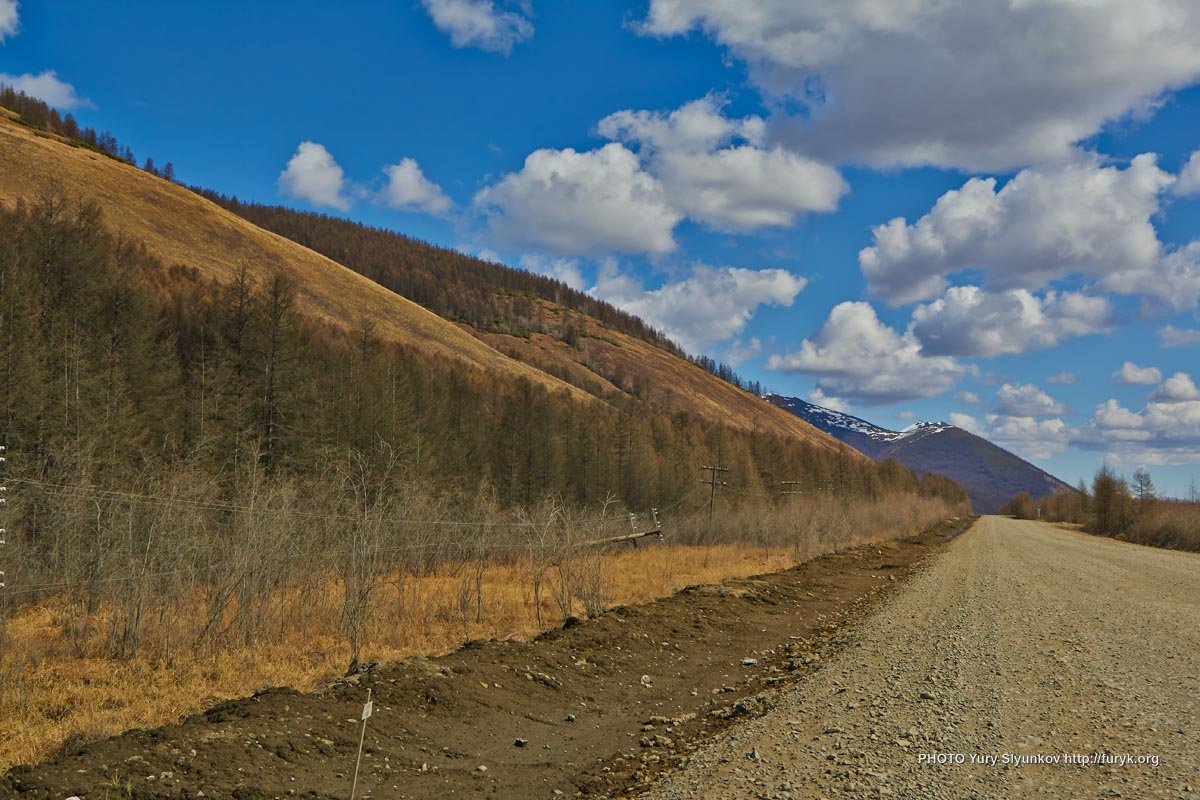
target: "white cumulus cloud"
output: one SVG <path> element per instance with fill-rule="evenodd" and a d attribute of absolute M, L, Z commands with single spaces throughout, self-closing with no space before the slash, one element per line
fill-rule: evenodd
<path fill-rule="evenodd" d="M 1161 371 L 1155 367 L 1141 367 L 1130 361 L 1125 361 L 1120 369 L 1113 373 L 1113 379 L 1124 385 L 1153 385 L 1159 383 L 1162 379 Z"/>
<path fill-rule="evenodd" d="M 599 122 L 596 130 L 604 137 L 614 141 L 635 142 L 656 151 L 695 152 L 710 152 L 735 140 L 741 140 L 755 146 L 762 146 L 765 134 L 765 121 L 760 117 L 752 115 L 741 119 L 728 118 L 723 113 L 723 101 L 719 96 L 711 95 L 688 103 L 668 113 L 646 110 L 622 110 L 609 115 Z"/>
<path fill-rule="evenodd" d="M 766 366 L 769 370 L 806 373 L 817 376 L 818 386 L 825 393 L 870 405 L 875 405 L 936 396 L 952 388 L 967 370 L 953 358 L 946 356 L 928 356 L 923 352 L 919 341 L 910 333 L 902 334 L 882 323 L 871 306 L 863 302 L 844 302 L 834 307 L 823 325 L 812 338 L 802 341 L 799 351 L 770 357 Z"/>
<path fill-rule="evenodd" d="M 1031 384 L 1015 384 L 1005 383 L 997 390 L 997 410 L 1000 415 L 1012 417 L 1035 417 L 1057 415 L 1065 412 L 1065 407 L 1040 388 Z"/>
<path fill-rule="evenodd" d="M 983 435 L 985 430 L 977 418 L 971 415 L 959 412 L 951 412 L 948 416 L 948 420 L 951 424 L 968 432 L 978 435 Z"/>
<path fill-rule="evenodd" d="M 773 226 L 780 227 L 792 225 L 800 214 L 834 211 L 848 186 L 836 170 L 781 149 L 764 150 L 748 146 L 739 146 L 708 153 L 668 152 L 657 157 L 654 167 L 675 205 L 689 217 L 722 231 L 745 232 Z"/>
<path fill-rule="evenodd" d="M 1177 181 L 1172 188 L 1177 195 L 1186 196 L 1200 193 L 1200 149 L 1192 153 L 1180 172 Z"/>
<path fill-rule="evenodd" d="M 1010 449 L 1028 458 L 1048 458 L 1067 449 L 1076 430 L 1061 419 L 1057 418 L 1040 420 L 1033 417 L 1023 416 L 999 416 L 991 420 L 984 436 L 995 443 Z"/>
<path fill-rule="evenodd" d="M 744 233 L 768 227 L 787 227 L 805 213 L 833 211 L 849 187 L 836 169 L 782 149 L 763 147 L 763 120 L 755 115 L 737 119 L 724 116 L 722 99 L 709 95 L 670 111 L 624 110 L 608 115 L 597 124 L 597 133 L 612 142 L 592 151 L 540 149 L 528 156 L 522 169 L 507 175 L 476 194 L 476 205 L 488 219 L 493 233 L 503 244 L 536 248 L 564 255 L 669 252 L 675 248 L 674 227 L 685 218 L 724 232 Z"/>
<path fill-rule="evenodd" d="M 752 337 L 747 340 L 736 339 L 730 343 L 725 352 L 724 360 L 729 364 L 736 367 L 747 361 L 760 355 L 763 349 L 762 341 L 757 337 Z"/>
<path fill-rule="evenodd" d="M 583 275 L 579 261 L 572 258 L 556 258 L 538 254 L 525 254 L 520 257 L 519 262 L 522 269 L 556 279 L 562 282 L 572 289 L 583 291 L 586 287 L 586 280 Z"/>
<path fill-rule="evenodd" d="M 405 158 L 399 163 L 383 168 L 387 179 L 386 185 L 378 194 L 379 199 L 392 208 L 408 211 L 418 211 L 433 214 L 443 214 L 452 208 L 452 202 L 440 187 L 425 176 L 418 163 L 413 158 Z"/>
<path fill-rule="evenodd" d="M 72 85 L 61 80 L 55 70 L 46 70 L 38 74 L 26 73 L 19 75 L 0 73 L 0 84 L 7 85 L 30 96 L 35 97 L 56 108 L 63 110 L 71 110 L 79 108 L 95 108 L 94 104 L 89 100 L 80 96 Z"/>
<path fill-rule="evenodd" d="M 828 395 L 818 387 L 812 390 L 808 396 L 809 400 L 813 403 L 828 409 L 842 413 L 848 413 L 852 410 L 850 404 L 841 398 L 834 396 Z"/>
<path fill-rule="evenodd" d="M 332 155 L 323 145 L 309 141 L 303 141 L 278 178 L 279 189 L 286 195 L 320 206 L 326 206 L 346 211 L 351 207 L 351 200 L 347 193 L 348 185 L 343 171 Z"/>
<path fill-rule="evenodd" d="M 948 288 L 944 297 L 914 309 L 911 329 L 928 354 L 987 357 L 1052 347 L 1069 338 L 1107 331 L 1111 325 L 1112 310 L 1107 299 L 1077 293 L 1048 291 L 1040 298 L 1024 288 L 991 293 L 973 285 Z"/>
<path fill-rule="evenodd" d="M 612 261 L 601 265 L 596 285 L 590 290 L 591 294 L 643 319 L 689 350 L 697 351 L 716 343 L 726 341 L 742 332 L 760 305 L 790 306 L 806 284 L 806 279 L 781 269 L 754 270 L 734 267 L 717 267 L 695 264 L 686 278 L 668 282 L 655 289 L 645 290 L 640 279 L 623 272 Z"/>
<path fill-rule="evenodd" d="M 1057 373 L 1046 378 L 1046 382 L 1051 384 L 1068 385 L 1075 384 L 1079 378 L 1073 373 L 1065 371 L 1063 372 Z"/>
<path fill-rule="evenodd" d="M 1149 464 L 1184 464 L 1200 462 L 1200 400 L 1164 402 L 1151 401 L 1139 412 L 1122 407 L 1114 398 L 1098 405 L 1092 416 L 1078 431 L 1071 443 L 1084 448 L 1104 452 L 1128 463 Z"/>
<path fill-rule="evenodd" d="M 875 166 L 931 164 L 992 172 L 1065 157 L 1074 144 L 1098 132 L 1106 122 L 1152 111 L 1168 92 L 1193 84 L 1200 75 L 1200 6 L 1192 0 L 1019 0 L 974 0 L 965 3 L 934 0 L 652 0 L 641 31 L 664 38 L 700 29 L 748 64 L 752 80 L 775 106 L 800 106 L 800 112 L 776 119 L 777 134 L 798 150 L 829 163 L 864 162 Z"/>
<path fill-rule="evenodd" d="M 676 248 L 672 232 L 682 215 L 670 204 L 660 181 L 643 170 L 636 155 L 619 143 L 612 143 L 593 151 L 539 149 L 528 156 L 522 169 L 477 192 L 475 203 L 488 217 L 492 233 L 502 244 L 532 247 L 564 255 L 599 254 L 613 252 L 666 253 Z"/>
<path fill-rule="evenodd" d="M 1191 376 L 1183 372 L 1177 372 L 1165 381 L 1150 394 L 1150 401 L 1157 403 L 1179 403 L 1200 401 L 1200 390 L 1196 386 Z"/>
<path fill-rule="evenodd" d="M 910 225 L 903 217 L 875 227 L 873 245 L 859 252 L 860 267 L 873 293 L 897 304 L 927 299 L 942 293 L 948 285 L 947 276 L 970 267 L 985 270 L 989 287 L 1038 289 L 1049 281 L 1077 273 L 1097 279 L 1101 288 L 1130 292 L 1146 292 L 1145 278 L 1158 268 L 1163 250 L 1150 218 L 1159 210 L 1159 194 L 1175 179 L 1158 168 L 1154 154 L 1136 156 L 1126 169 L 1103 165 L 1096 156 L 1080 156 L 1060 165 L 1023 170 L 997 191 L 996 179 L 971 178 L 961 188 L 942 195 L 929 213 Z"/>
<path fill-rule="evenodd" d="M 1200 344 L 1200 329 L 1191 329 L 1179 328 L 1171 325 L 1167 325 L 1159 330 L 1159 335 L 1162 346 L 1167 348 L 1188 346 Z"/>
<path fill-rule="evenodd" d="M 801 213 L 834 211 L 848 186 L 836 169 L 782 149 L 761 147 L 763 120 L 755 116 L 730 120 L 723 115 L 719 98 L 709 96 L 685 105 L 669 113 L 625 110 L 612 114 L 599 122 L 598 131 L 607 138 L 638 146 L 649 170 L 660 179 L 672 204 L 690 218 L 723 231 L 744 232 L 772 226 L 789 226 Z"/>
<path fill-rule="evenodd" d="M 452 44 L 457 48 L 472 47 L 487 51 L 509 54 L 515 45 L 532 37 L 535 29 L 528 17 L 518 12 L 498 10 L 492 0 L 420 0 L 437 28 L 450 36 Z"/>
<path fill-rule="evenodd" d="M 1047 458 L 1068 448 L 1074 429 L 1059 418 L 1040 420 L 1032 416 L 1011 416 L 1000 414 L 989 414 L 983 421 L 971 415 L 951 411 L 948 417 L 951 424 L 1013 451 L 1027 458 Z"/>
<path fill-rule="evenodd" d="M 1200 298 L 1200 239 L 1167 253 L 1153 270 L 1132 270 L 1114 275 L 1107 283 L 1115 291 L 1142 294 L 1156 299 L 1166 306 L 1177 311 L 1194 308 Z"/>

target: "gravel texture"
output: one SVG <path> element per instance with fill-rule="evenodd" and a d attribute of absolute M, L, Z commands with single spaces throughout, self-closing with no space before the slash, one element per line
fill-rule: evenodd
<path fill-rule="evenodd" d="M 848 631 L 848 645 L 814 675 L 777 693 L 768 714 L 735 727 L 702 745 L 679 771 L 669 774 L 643 797 L 650 800 L 690 798 L 932 798 L 1069 797 L 1200 798 L 1200 555 L 1148 548 L 1045 525 L 987 516 L 954 542 L 874 614 Z M 965 763 L 927 763 L 921 755 L 960 753 Z M 1058 763 L 1004 763 L 1017 757 L 1058 759 Z M 1065 763 L 1078 753 L 1086 763 Z M 1157 758 L 1158 765 L 1136 761 Z"/>

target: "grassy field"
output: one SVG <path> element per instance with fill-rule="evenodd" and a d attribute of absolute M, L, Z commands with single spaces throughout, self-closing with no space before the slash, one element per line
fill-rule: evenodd
<path fill-rule="evenodd" d="M 8 619 L 0 639 L 0 770 L 45 758 L 65 742 L 110 735 L 132 727 L 153 727 L 204 709 L 219 700 L 245 695 L 270 684 L 316 689 L 343 672 L 350 655 L 344 632 L 344 585 L 333 575 L 302 591 L 277 590 L 259 613 L 287 622 L 249 640 L 227 637 L 218 647 L 198 647 L 189 633 L 203 626 L 208 612 L 202 589 L 169 608 L 148 609 L 138 655 L 122 660 L 105 656 L 121 614 L 106 603 L 90 609 L 55 595 L 19 610 Z M 627 545 L 572 557 L 570 573 L 527 557 L 506 563 L 442 564 L 426 575 L 394 573 L 376 582 L 364 634 L 363 658 L 380 660 L 444 653 L 471 639 L 527 638 L 556 625 L 568 614 L 581 616 L 598 608 L 650 602 L 685 587 L 780 570 L 820 555 L 871 541 L 914 535 L 950 513 L 942 502 L 907 500 L 846 505 L 833 499 L 816 504 L 727 518 L 712 526 L 696 520 L 687 535 L 659 545 L 653 538 L 636 549 Z"/>
<path fill-rule="evenodd" d="M 200 710 L 220 699 L 242 696 L 266 685 L 290 685 L 313 690 L 342 673 L 350 656 L 339 628 L 342 587 L 332 579 L 326 592 L 310 605 L 308 618 L 276 642 L 228 649 L 199 658 L 155 648 L 146 655 L 121 662 L 97 656 L 107 635 L 104 608 L 82 622 L 58 600 L 47 601 L 23 611 L 8 622 L 0 695 L 0 769 L 38 760 L 72 736 L 107 736 L 132 727 L 154 726 Z M 489 565 L 482 575 L 482 614 L 464 620 L 460 599 L 462 576 L 450 571 L 420 578 L 393 578 L 381 585 L 370 633 L 369 658 L 382 660 L 441 653 L 461 645 L 465 639 L 528 638 L 540 631 L 521 565 Z M 786 568 L 794 563 L 792 551 L 738 545 L 661 547 L 652 545 L 605 556 L 600 566 L 608 580 L 607 598 L 614 604 L 644 603 L 691 584 L 708 583 Z M 543 619 L 562 619 L 549 592 L 542 600 Z"/>

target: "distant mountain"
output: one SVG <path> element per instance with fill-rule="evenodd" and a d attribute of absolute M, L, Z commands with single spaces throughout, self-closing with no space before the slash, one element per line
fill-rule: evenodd
<path fill-rule="evenodd" d="M 918 422 L 900 431 L 885 429 L 860 418 L 798 399 L 768 394 L 767 399 L 876 460 L 894 459 L 920 474 L 931 472 L 951 478 L 966 489 L 977 513 L 995 513 L 1012 497 L 1022 490 L 1037 498 L 1071 487 L 1061 480 L 985 439 L 945 422 Z"/>

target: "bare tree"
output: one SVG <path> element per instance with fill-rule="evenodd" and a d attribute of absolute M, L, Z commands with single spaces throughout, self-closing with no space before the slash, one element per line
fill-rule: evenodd
<path fill-rule="evenodd" d="M 1135 496 L 1141 505 L 1150 503 L 1157 498 L 1157 493 L 1151 476 L 1148 470 L 1144 467 L 1138 467 L 1133 474 L 1133 487 Z"/>

